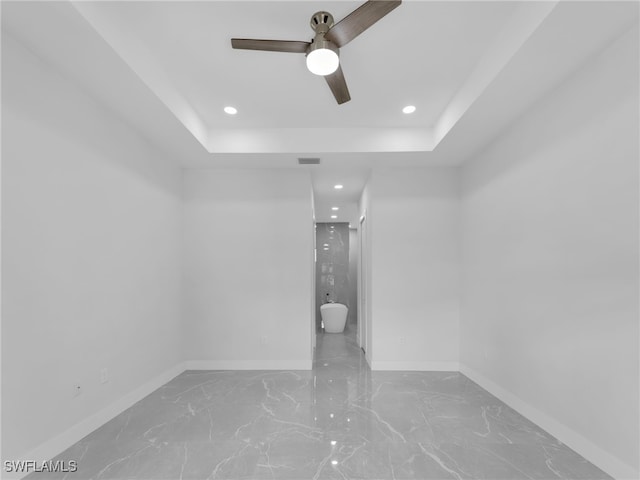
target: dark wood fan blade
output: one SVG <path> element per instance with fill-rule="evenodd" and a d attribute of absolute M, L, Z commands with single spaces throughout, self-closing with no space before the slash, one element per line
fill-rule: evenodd
<path fill-rule="evenodd" d="M 329 40 L 341 48 L 401 4 L 401 0 L 369 0 L 332 27 L 325 35 L 325 39 Z"/>
<path fill-rule="evenodd" d="M 329 75 L 325 76 L 325 78 L 338 104 L 342 104 L 347 102 L 351 99 L 344 75 L 341 66 L 339 65 L 337 70 L 333 73 Z"/>
<path fill-rule="evenodd" d="M 248 39 L 244 39 L 232 38 L 231 42 L 233 49 L 243 49 L 254 50 L 271 51 L 295 53 L 305 53 L 310 44 L 309 42 L 297 41 L 270 40 Z"/>

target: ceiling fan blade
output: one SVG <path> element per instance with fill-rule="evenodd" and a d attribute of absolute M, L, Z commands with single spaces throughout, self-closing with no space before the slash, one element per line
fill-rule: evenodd
<path fill-rule="evenodd" d="M 241 49 L 254 50 L 271 51 L 297 53 L 305 53 L 311 42 L 297 41 L 272 40 L 244 39 L 232 38 L 231 42 L 233 49 Z"/>
<path fill-rule="evenodd" d="M 325 35 L 325 39 L 329 40 L 339 47 L 343 46 L 352 40 L 390 12 L 401 4 L 401 0 L 369 0 L 359 7 L 346 17 L 332 27 Z"/>
<path fill-rule="evenodd" d="M 325 78 L 338 104 L 342 104 L 347 102 L 351 99 L 344 75 L 341 66 L 339 65 L 337 70 L 333 73 L 329 75 L 325 76 Z"/>

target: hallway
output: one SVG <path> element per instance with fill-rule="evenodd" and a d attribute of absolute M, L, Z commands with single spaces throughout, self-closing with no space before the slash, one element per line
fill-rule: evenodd
<path fill-rule="evenodd" d="M 61 454 L 56 460 L 77 461 L 78 472 L 52 475 L 34 474 L 27 478 L 104 479 L 346 479 L 350 478 L 387 479 L 601 479 L 610 477 L 457 372 L 371 372 L 357 344 L 353 330 L 340 334 L 319 334 L 313 371 L 186 371 Z"/>

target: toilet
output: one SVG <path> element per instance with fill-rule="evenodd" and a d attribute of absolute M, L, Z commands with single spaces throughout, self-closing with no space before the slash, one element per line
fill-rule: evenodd
<path fill-rule="evenodd" d="M 326 333 L 340 333 L 344 331 L 347 317 L 348 309 L 345 305 L 337 303 L 328 303 L 321 305 L 320 309 L 322 320 Z"/>

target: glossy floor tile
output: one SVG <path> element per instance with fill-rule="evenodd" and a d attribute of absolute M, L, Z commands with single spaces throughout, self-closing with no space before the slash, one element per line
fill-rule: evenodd
<path fill-rule="evenodd" d="M 53 460 L 78 461 L 78 472 L 47 477 L 71 479 L 484 479 L 604 479 L 610 477 L 461 374 L 453 372 L 370 372 L 352 332 L 320 335 L 313 371 L 186 371 L 61 454 Z M 27 478 L 45 478 L 41 473 Z"/>

